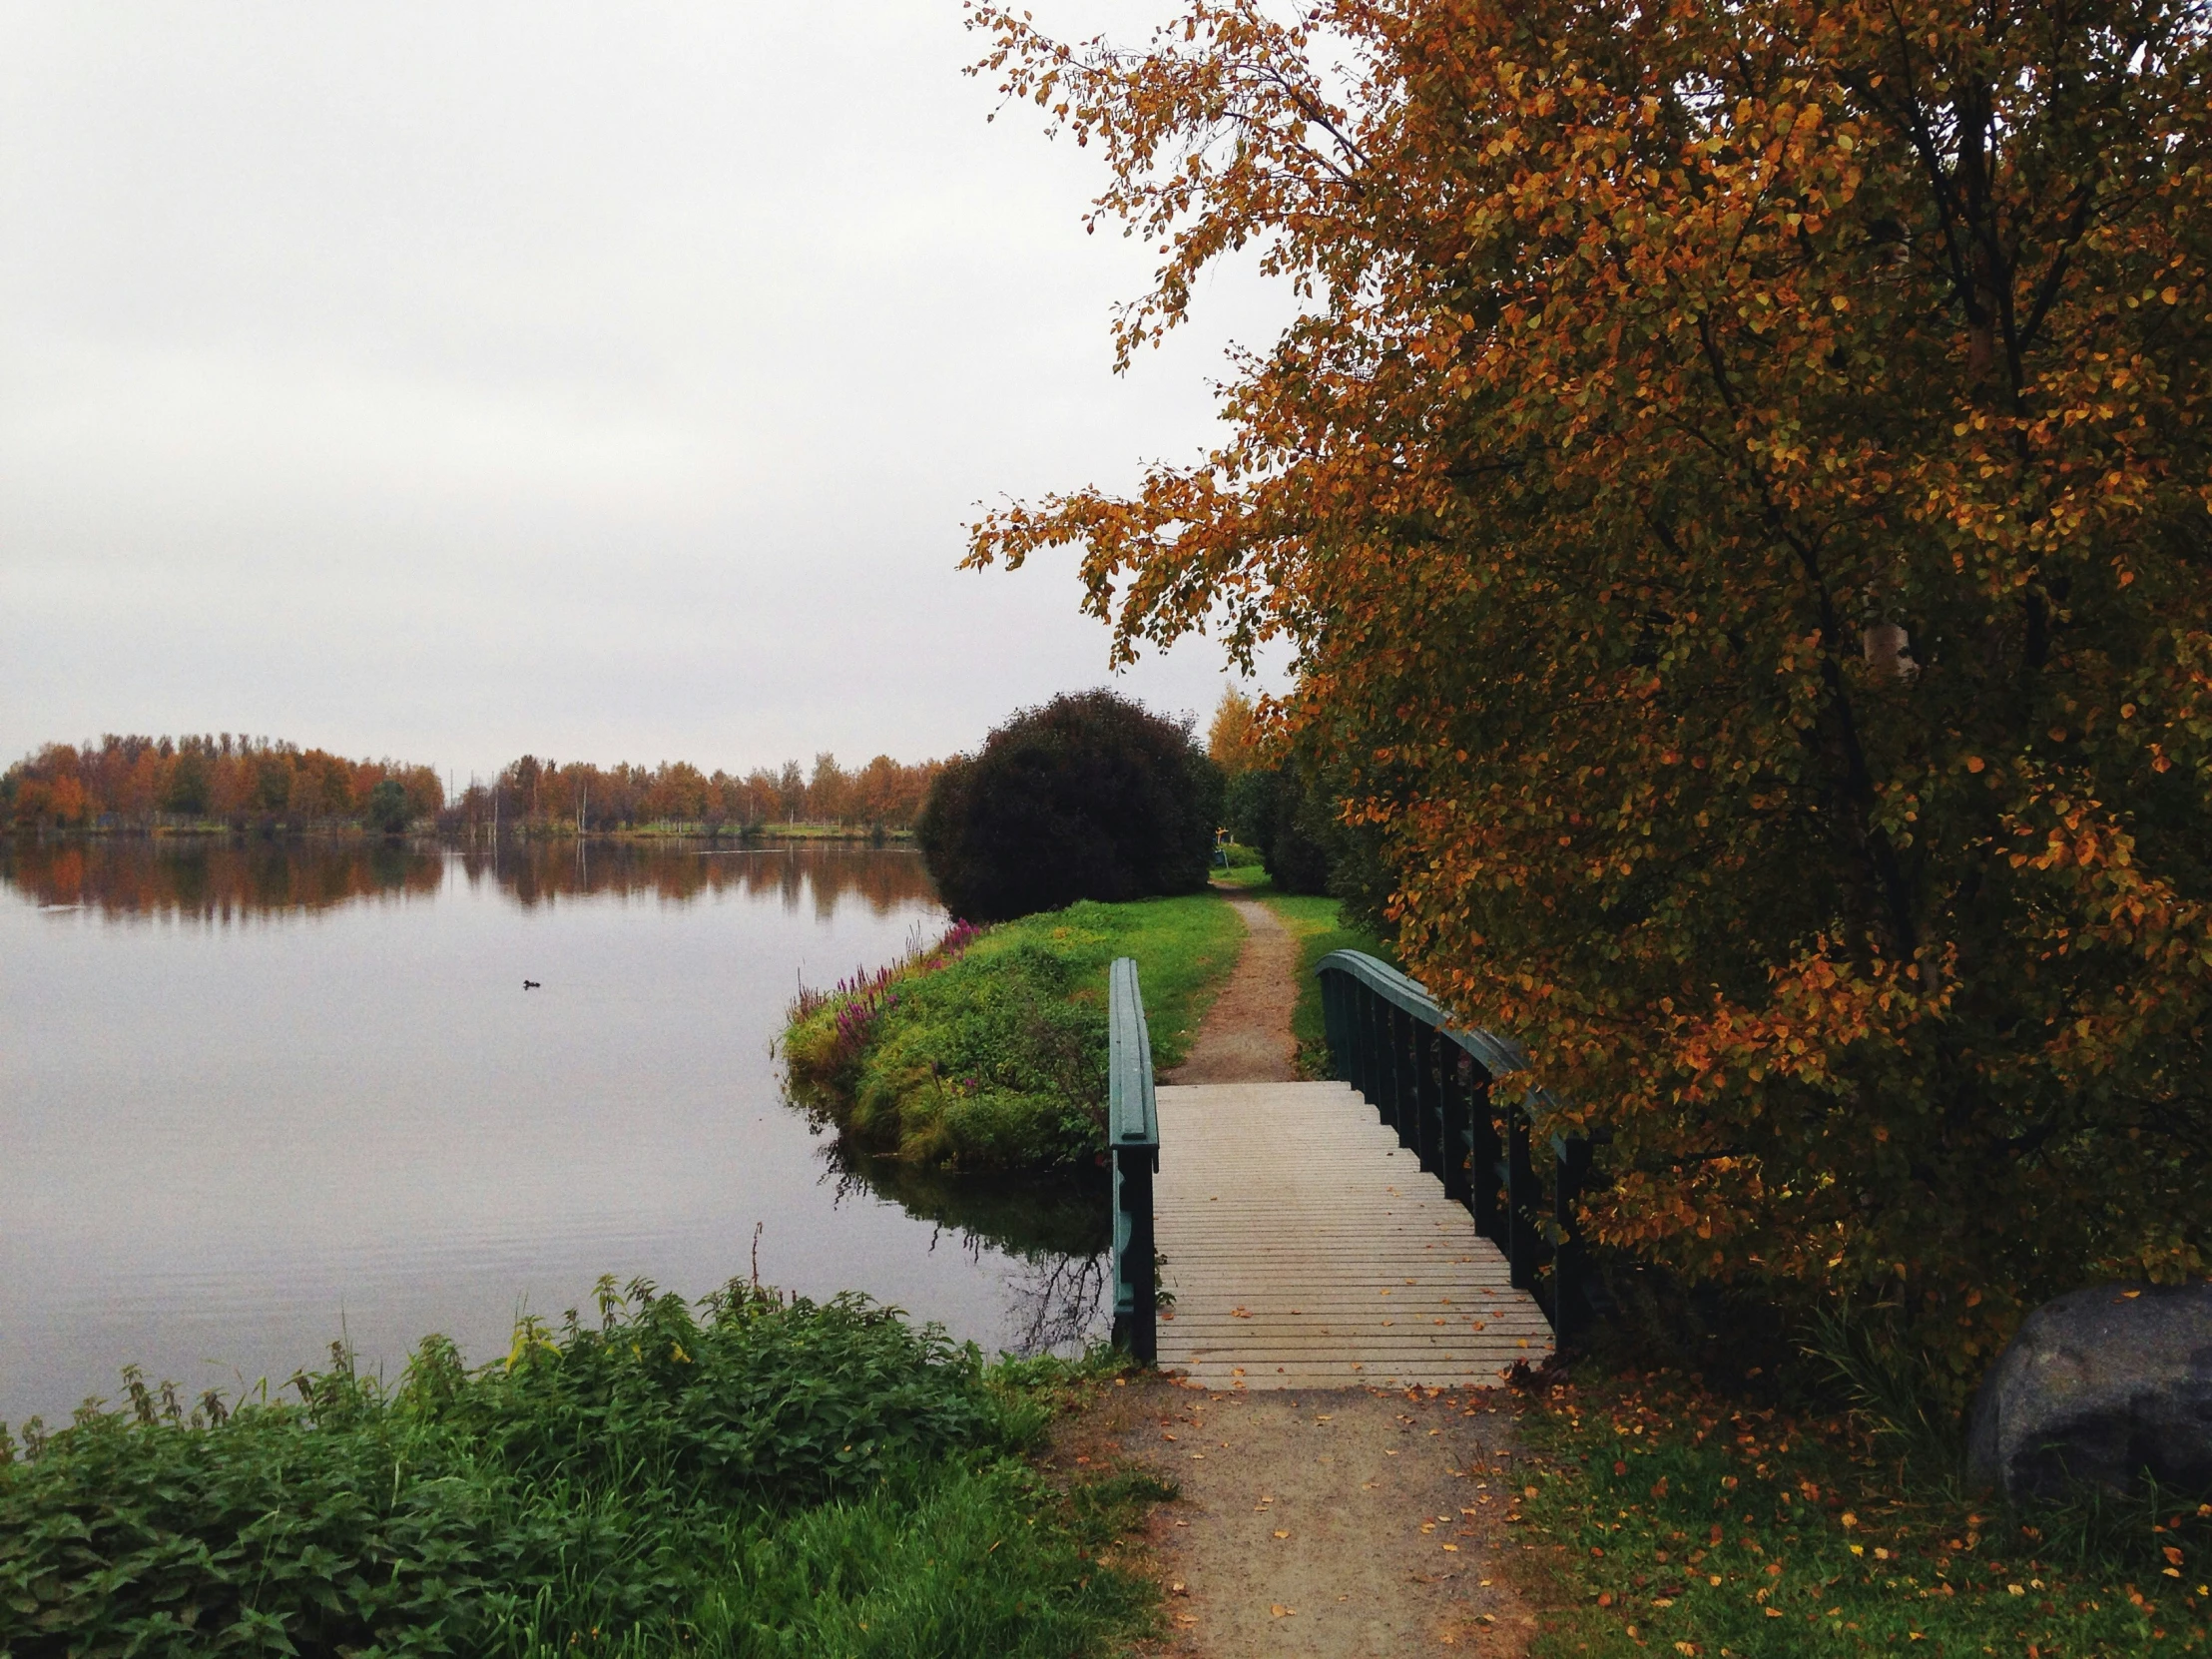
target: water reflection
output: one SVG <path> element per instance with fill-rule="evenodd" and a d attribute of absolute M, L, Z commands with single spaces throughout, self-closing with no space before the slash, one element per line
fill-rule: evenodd
<path fill-rule="evenodd" d="M 777 896 L 788 912 L 807 906 L 826 919 L 849 896 L 879 917 L 935 897 L 917 854 L 854 844 L 766 843 L 740 847 L 710 841 L 622 842 L 530 842 L 452 850 L 431 843 L 268 838 L 134 839 L 0 843 L 0 883 L 13 885 L 44 908 L 86 908 L 110 918 L 164 917 L 223 923 L 273 912 L 314 912 L 362 901 L 404 901 L 434 897 L 454 863 L 472 888 L 489 887 L 526 908 L 568 899 L 647 897 L 681 905 L 703 898 Z"/>
<path fill-rule="evenodd" d="M 991 1349 L 1033 1354 L 1102 1336 L 1107 1322 L 1106 1186 L 1095 1180 L 968 1177 L 837 1155 L 786 1104 L 774 1047 L 794 985 L 887 962 L 946 924 L 918 855 L 866 846 L 541 843 L 481 852 L 425 844 L 248 838 L 0 843 L 0 1420 L 62 1416 L 89 1391 L 113 1392 L 117 1366 L 227 1391 L 315 1361 L 335 1334 L 393 1374 L 425 1332 L 442 1331 L 478 1360 L 504 1354 L 515 1311 L 567 1308 L 601 1275 L 648 1276 L 692 1296 L 750 1272 L 756 1236 L 765 1280 L 816 1298 L 857 1289 Z"/>
<path fill-rule="evenodd" d="M 858 1195 L 890 1200 L 910 1216 L 938 1228 L 932 1250 L 947 1232 L 975 1260 L 989 1247 L 1020 1265 L 1006 1277 L 1006 1349 L 1026 1358 L 1080 1346 L 1104 1326 L 1108 1317 L 1111 1179 L 1105 1171 L 1035 1175 L 949 1172 L 853 1151 L 838 1144 L 828 1151 L 839 1201 Z"/>

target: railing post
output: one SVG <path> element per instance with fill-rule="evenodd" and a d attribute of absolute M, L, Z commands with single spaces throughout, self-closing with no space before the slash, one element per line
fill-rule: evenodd
<path fill-rule="evenodd" d="M 1477 1231 L 1497 1243 L 1500 1238 L 1498 1196 L 1504 1173 L 1500 1166 L 1503 1154 L 1494 1107 L 1494 1084 L 1486 1080 L 1470 1090 L 1470 1206 Z"/>
<path fill-rule="evenodd" d="M 1463 1072 L 1472 1068 L 1472 1061 L 1457 1044 L 1439 1038 L 1435 1044 L 1437 1069 L 1438 1111 L 1441 1169 L 1439 1173 L 1447 1199 L 1468 1205 L 1471 1186 L 1468 1081 Z"/>
<path fill-rule="evenodd" d="M 1443 1086 L 1439 1073 L 1444 1044 L 1436 1028 L 1423 1022 L 1415 1022 L 1413 1059 L 1420 1159 L 1424 1169 L 1438 1176 L 1449 1194 L 1451 1182 L 1446 1170 L 1448 1153 L 1444 1131 Z"/>
<path fill-rule="evenodd" d="M 1352 1085 L 1370 1100 L 1376 1095 L 1376 1049 L 1373 1027 L 1375 994 L 1357 979 L 1344 994 L 1353 998 L 1344 1021 L 1352 1027 Z"/>
<path fill-rule="evenodd" d="M 1348 1052 L 1349 1042 L 1345 1018 L 1345 998 L 1348 975 L 1338 971 L 1325 971 L 1320 976 L 1328 1066 L 1331 1071 L 1340 1075 L 1348 1075 Z"/>
<path fill-rule="evenodd" d="M 1537 1238 L 1532 1211 L 1539 1196 L 1530 1153 L 1528 1121 L 1521 1107 L 1517 1103 L 1506 1111 L 1507 1174 L 1506 1179 L 1506 1250 L 1512 1287 L 1531 1290 L 1535 1282 Z"/>
<path fill-rule="evenodd" d="M 1413 1043 L 1413 1017 L 1394 1002 L 1383 1002 L 1382 1009 L 1383 1028 L 1389 1035 L 1389 1081 L 1383 1086 L 1390 1089 L 1391 1127 L 1398 1131 L 1398 1145 L 1413 1148 L 1413 1157 L 1420 1157 L 1420 1124 L 1413 1114 L 1413 1057 L 1405 1052 Z"/>
<path fill-rule="evenodd" d="M 1153 1176 L 1159 1164 L 1159 1135 L 1149 1038 L 1134 959 L 1123 957 L 1111 963 L 1109 981 L 1109 1073 L 1108 1136 L 1113 1179 L 1112 1207 L 1115 1292 L 1114 1340 L 1145 1365 L 1157 1360 L 1157 1261 L 1153 1206 Z"/>
<path fill-rule="evenodd" d="M 1118 1146 L 1114 1149 L 1117 1253 L 1116 1341 L 1144 1366 L 1157 1361 L 1157 1257 L 1154 1226 L 1153 1183 L 1158 1147 Z"/>
<path fill-rule="evenodd" d="M 1556 1338 L 1566 1340 L 1571 1325 L 1579 1323 L 1582 1301 L 1583 1248 L 1574 1218 L 1574 1206 L 1588 1168 L 1590 1149 L 1588 1141 L 1553 1135 L 1554 1167 L 1553 1325 Z"/>

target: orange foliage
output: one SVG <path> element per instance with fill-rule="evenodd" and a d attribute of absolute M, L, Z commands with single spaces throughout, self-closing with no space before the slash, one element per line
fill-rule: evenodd
<path fill-rule="evenodd" d="M 2206 1270 L 2212 1135 L 2205 1031 L 2212 1020 L 2212 152 L 2206 8 L 2166 2 L 1590 0 L 1334 0 L 1280 25 L 1253 0 L 1200 0 L 1142 50 L 1058 43 L 996 5 L 971 13 L 993 44 L 979 68 L 1101 153 L 1111 176 L 1098 210 L 1159 246 L 1157 282 L 1116 323 L 1122 356 L 1181 320 L 1207 263 L 1243 247 L 1308 297 L 1306 313 L 1225 390 L 1228 442 L 1198 465 L 1152 468 L 1133 497 L 1083 490 L 996 513 L 974 528 L 974 564 L 1071 543 L 1124 651 L 1222 621 L 1234 651 L 1286 635 L 1300 653 L 1289 735 L 1354 780 L 1348 812 L 1385 836 L 1408 964 L 1457 1011 L 1524 1037 L 1561 1126 L 1608 1129 L 1610 1183 L 1587 1207 L 1597 1237 L 1695 1275 L 1762 1280 L 1781 1294 L 1881 1300 L 1896 1334 L 1962 1385 L 2031 1302 L 2097 1274 L 2173 1278 Z"/>
<path fill-rule="evenodd" d="M 49 745 L 0 776 L 0 813 L 21 827 L 148 829 L 161 822 L 192 823 L 215 822 L 304 828 L 359 822 L 371 790 L 388 777 L 401 782 L 412 818 L 433 820 L 444 805 L 444 790 L 432 769 L 388 761 L 350 761 L 317 749 L 302 751 L 291 744 L 225 734 L 177 739 L 106 735 L 97 746 Z"/>

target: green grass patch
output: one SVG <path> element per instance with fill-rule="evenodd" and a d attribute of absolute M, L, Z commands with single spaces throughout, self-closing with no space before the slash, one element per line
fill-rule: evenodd
<path fill-rule="evenodd" d="M 330 1372 L 294 1379 L 298 1400 L 193 1409 L 127 1374 L 132 1402 L 48 1436 L 29 1424 L 21 1453 L 0 1436 L 0 1649 L 19 1659 L 105 1654 L 503 1655 L 1090 1655 L 1118 1651 L 1154 1624 L 1154 1590 L 1106 1557 L 1155 1492 L 1051 1485 L 1024 1456 L 1079 1377 L 1075 1368 L 1035 1362 L 986 1369 L 978 1354 L 860 1300 L 790 1301 L 739 1283 L 694 1310 L 640 1282 L 624 1294 L 603 1283 L 598 1323 L 523 1327 L 507 1363 L 471 1373 L 442 1338 L 425 1341 L 395 1388 L 355 1375 L 340 1352 Z"/>
<path fill-rule="evenodd" d="M 1258 849 L 1240 843 L 1229 842 L 1221 849 L 1226 855 L 1226 864 L 1217 864 L 1209 871 L 1209 879 L 1214 886 L 1244 889 L 1265 886 L 1271 878 Z"/>
<path fill-rule="evenodd" d="M 857 1147 L 943 1167 L 983 1169 L 1049 1168 L 1096 1162 L 1104 1146 L 1109 965 L 1119 955 L 1137 959 L 1156 1067 L 1172 1067 L 1186 1054 L 1207 1008 L 1234 966 L 1245 930 L 1227 902 L 1211 893 L 1113 904 L 1088 901 L 982 930 L 957 927 L 939 945 L 889 969 L 800 997 L 783 1041 L 795 1100 L 830 1120 Z"/>
<path fill-rule="evenodd" d="M 2205 1528 L 2193 1509 L 2141 1521 L 2141 1535 L 2087 1556 L 2057 1540 L 2058 1523 L 1973 1506 L 1952 1489 L 1908 1483 L 1889 1449 L 1842 1417 L 1805 1417 L 1729 1403 L 1666 1375 L 1555 1387 L 1524 1414 L 1521 1428 L 1535 1463 L 1525 1471 L 1518 1513 L 1533 1542 L 1554 1544 L 1557 1611 L 1533 1650 L 1537 1659 L 1623 1659 L 1643 1653 L 1852 1659 L 1869 1653 L 2066 1657 L 2204 1652 L 2206 1647 Z"/>
<path fill-rule="evenodd" d="M 1298 996 L 1293 1015 L 1293 1030 L 1297 1045 L 1297 1064 L 1302 1076 L 1316 1079 L 1334 1076 L 1329 1055 L 1319 981 L 1314 966 L 1332 950 L 1349 949 L 1363 951 L 1395 965 L 1397 956 L 1388 944 L 1363 929 L 1344 925 L 1338 899 L 1329 896 L 1280 893 L 1267 885 L 1255 890 L 1299 940 Z"/>

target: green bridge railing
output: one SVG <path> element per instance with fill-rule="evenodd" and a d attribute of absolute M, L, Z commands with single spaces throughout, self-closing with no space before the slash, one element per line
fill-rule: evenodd
<path fill-rule="evenodd" d="M 1115 1294 L 1114 1341 L 1141 1363 L 1153 1364 L 1157 1357 L 1157 1270 L 1153 1210 L 1153 1179 L 1159 1161 L 1159 1132 L 1151 1052 L 1135 960 L 1123 956 L 1110 967 L 1108 1140 L 1112 1171 L 1113 1264 Z"/>
<path fill-rule="evenodd" d="M 1553 1135 L 1540 1158 L 1532 1142 L 1531 1117 L 1539 1098 L 1530 1091 L 1500 1104 L 1494 1084 L 1527 1065 L 1519 1045 L 1482 1028 L 1454 1029 L 1423 986 L 1371 954 L 1336 950 L 1318 962 L 1328 1040 L 1336 1072 L 1370 1102 L 1425 1170 L 1438 1176 L 1448 1197 L 1468 1206 L 1476 1225 L 1508 1258 L 1512 1284 L 1535 1295 L 1562 1341 L 1587 1308 L 1583 1253 L 1573 1206 L 1588 1177 L 1591 1151 L 1586 1139 Z"/>

